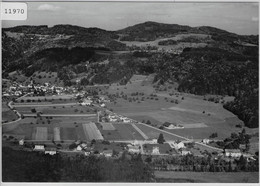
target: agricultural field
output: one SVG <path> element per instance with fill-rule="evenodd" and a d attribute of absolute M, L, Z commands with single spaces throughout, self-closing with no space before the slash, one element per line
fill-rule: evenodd
<path fill-rule="evenodd" d="M 144 96 L 137 96 L 139 101 L 135 101 L 130 102 L 121 98 L 117 98 L 116 103 L 111 103 L 107 104 L 107 107 L 115 112 L 141 122 L 151 121 L 151 126 L 159 127 L 165 122 L 181 124 L 185 129 L 173 129 L 171 130 L 165 129 L 166 131 L 193 139 L 200 139 L 207 138 L 214 132 L 218 132 L 218 138 L 221 139 L 229 137 L 232 132 L 239 132 L 241 129 L 234 127 L 238 124 L 244 123 L 230 112 L 224 109 L 222 104 L 203 100 L 203 96 L 197 96 L 190 94 L 184 94 L 176 92 L 172 95 L 169 95 L 169 91 L 162 91 L 155 93 L 154 89 L 151 85 L 143 86 L 140 84 L 145 80 L 145 76 L 134 75 L 131 79 L 133 83 L 128 83 L 125 87 L 127 88 L 117 90 L 111 88 L 111 93 L 120 92 L 122 91 L 130 97 L 131 93 L 140 92 L 143 91 L 137 88 L 144 87 L 150 87 L 150 91 L 146 91 Z M 151 98 L 150 94 L 155 94 L 158 96 Z M 232 100 L 232 97 L 227 97 L 227 100 Z M 171 101 L 178 100 L 178 104 Z M 144 97 L 144 101 L 140 101 L 142 97 Z M 226 100 L 224 96 L 222 100 Z"/>
<path fill-rule="evenodd" d="M 165 140 L 184 140 L 184 139 L 177 136 L 172 135 L 166 132 L 165 131 L 150 127 L 149 125 L 143 124 L 136 124 L 137 127 L 150 139 L 158 139 L 158 138 L 161 132 L 163 135 Z"/>
<path fill-rule="evenodd" d="M 155 179 L 159 182 L 166 182 L 185 183 L 259 183 L 259 172 L 188 172 L 168 171 L 155 171 Z"/>
<path fill-rule="evenodd" d="M 113 124 L 114 126 L 118 131 L 125 141 L 126 140 L 144 140 L 143 136 L 130 124 Z"/>
<path fill-rule="evenodd" d="M 50 141 L 54 140 L 55 141 L 67 141 L 84 140 L 89 140 L 89 137 L 85 135 L 82 125 L 88 122 L 95 121 L 97 117 L 36 117 L 38 118 L 30 117 L 25 117 L 25 118 L 15 123 L 6 125 L 2 127 L 3 134 L 18 135 L 23 135 L 25 140 L 34 141 L 46 141 L 46 140 Z"/>
<path fill-rule="evenodd" d="M 18 116 L 13 112 L 15 111 L 10 110 L 10 109 L 7 105 L 7 103 L 3 102 L 2 103 L 2 122 L 8 122 L 13 121 L 17 119 L 18 119 Z"/>
<path fill-rule="evenodd" d="M 51 96 L 28 96 L 17 98 L 17 103 L 14 104 L 19 104 L 19 103 L 23 104 L 27 103 L 32 104 L 32 102 L 34 102 L 33 104 L 38 103 L 36 102 L 40 102 L 40 104 L 43 104 L 45 102 L 50 102 L 59 100 L 60 101 L 64 103 L 65 102 L 66 104 L 66 101 L 75 101 L 75 97 L 72 95 L 55 95 Z M 21 100 L 25 101 L 21 103 Z M 41 101 L 38 101 L 39 100 Z"/>
<path fill-rule="evenodd" d="M 58 106 L 57 105 L 51 106 L 48 105 L 44 106 L 36 106 L 38 105 L 27 107 L 16 107 L 14 106 L 20 113 L 25 114 L 35 114 L 35 116 L 37 112 L 39 112 L 43 114 L 65 114 L 63 115 L 70 114 L 94 114 L 96 113 L 94 108 L 93 107 L 70 104 L 72 105 L 68 105 Z M 34 110 L 34 112 L 31 111 Z"/>
<path fill-rule="evenodd" d="M 104 130 L 116 130 L 116 128 L 114 127 L 112 123 L 101 123 L 103 131 Z"/>
<path fill-rule="evenodd" d="M 82 124 L 85 135 L 89 141 L 94 140 L 92 139 L 98 140 L 102 140 L 104 139 L 101 134 L 96 125 L 94 124 L 96 123 L 91 122 L 90 123 L 84 124 Z"/>

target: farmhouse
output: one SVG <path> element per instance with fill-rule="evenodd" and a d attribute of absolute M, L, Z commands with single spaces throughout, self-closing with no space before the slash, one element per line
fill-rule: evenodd
<path fill-rule="evenodd" d="M 128 150 L 128 152 L 131 153 L 140 153 L 140 148 L 139 147 L 141 146 L 133 145 L 129 144 L 128 146 L 127 144 Z"/>
<path fill-rule="evenodd" d="M 189 154 L 193 154 L 188 150 L 182 149 L 181 151 L 181 155 L 184 156 Z"/>
<path fill-rule="evenodd" d="M 56 148 L 46 148 L 45 150 L 45 154 L 54 155 L 57 153 L 56 150 Z"/>
<path fill-rule="evenodd" d="M 152 153 L 150 154 L 156 155 L 160 154 L 159 147 L 155 146 L 154 148 L 153 146 Z"/>
<path fill-rule="evenodd" d="M 88 99 L 84 99 L 82 103 L 80 104 L 84 106 L 87 105 L 92 105 L 92 103 L 93 101 Z"/>
<path fill-rule="evenodd" d="M 24 139 L 20 139 L 22 140 L 19 140 L 19 145 L 24 145 Z"/>
<path fill-rule="evenodd" d="M 76 149 L 77 151 L 81 151 L 82 149 L 81 145 L 78 145 Z"/>
<path fill-rule="evenodd" d="M 201 141 L 205 144 L 209 144 L 210 140 L 208 139 L 204 139 Z"/>
<path fill-rule="evenodd" d="M 35 145 L 34 149 L 32 150 L 37 151 L 44 151 L 45 149 L 44 145 Z"/>
<path fill-rule="evenodd" d="M 103 151 L 103 155 L 106 157 L 112 157 L 113 152 L 110 148 L 110 150 L 105 150 Z"/>
<path fill-rule="evenodd" d="M 225 149 L 225 156 L 230 157 L 240 157 L 242 154 L 240 150 L 238 149 Z"/>

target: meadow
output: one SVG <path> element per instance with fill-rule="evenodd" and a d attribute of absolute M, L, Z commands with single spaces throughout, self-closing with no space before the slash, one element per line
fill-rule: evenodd
<path fill-rule="evenodd" d="M 242 129 L 234 127 L 238 124 L 243 123 L 234 114 L 224 109 L 222 103 L 216 103 L 205 100 L 203 100 L 204 96 L 198 96 L 191 94 L 181 93 L 169 88 L 165 91 L 156 91 L 152 85 L 152 76 L 149 76 L 150 80 L 147 82 L 148 76 L 134 75 L 126 86 L 121 86 L 112 85 L 109 89 L 109 93 L 121 93 L 121 91 L 129 97 L 133 97 L 138 98 L 139 101 L 134 101 L 130 102 L 122 98 L 118 98 L 115 103 L 110 103 L 106 105 L 115 112 L 141 122 L 145 122 L 150 121 L 152 126 L 159 127 L 165 122 L 176 123 L 184 126 L 184 129 L 165 130 L 169 132 L 190 138 L 197 139 L 209 138 L 210 135 L 214 132 L 218 133 L 218 139 L 229 137 L 232 132 L 238 132 Z M 143 96 L 131 96 L 131 94 L 137 92 L 144 92 Z M 155 94 L 158 96 L 151 98 L 151 94 Z M 227 97 L 227 101 L 233 98 Z M 179 100 L 176 105 L 175 100 Z M 226 100 L 224 96 L 222 100 Z M 144 97 L 143 101 L 140 100 Z M 144 85 L 145 81 L 147 85 Z"/>

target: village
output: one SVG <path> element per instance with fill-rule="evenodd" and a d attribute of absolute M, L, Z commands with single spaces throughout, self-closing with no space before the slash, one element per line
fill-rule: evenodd
<path fill-rule="evenodd" d="M 46 83 L 42 85 L 36 85 L 32 82 L 28 85 L 24 85 L 14 82 L 9 88 L 4 90 L 3 94 L 3 98 L 11 98 L 8 105 L 18 116 L 17 122 L 23 125 L 22 121 L 25 117 L 30 119 L 31 117 L 42 119 L 42 117 L 50 118 L 55 117 L 63 117 L 62 115 L 46 114 L 43 112 L 33 112 L 33 115 L 25 113 L 19 113 L 19 108 L 25 108 L 24 106 L 38 109 L 34 104 L 45 104 L 46 100 L 53 108 L 62 104 L 70 104 L 94 110 L 93 114 L 79 114 L 74 117 L 92 117 L 88 120 L 83 119 L 82 124 L 86 138 L 77 138 L 78 134 L 68 134 L 68 138 L 64 137 L 71 128 L 65 128 L 65 135 L 64 133 L 62 121 L 59 126 L 52 128 L 42 126 L 33 128 L 36 132 L 36 136 L 31 139 L 25 135 L 15 134 L 3 131 L 3 138 L 4 142 L 20 150 L 31 151 L 52 155 L 59 153 L 73 155 L 81 154 L 85 156 L 103 156 L 107 158 L 118 158 L 125 154 L 131 155 L 140 154 L 144 157 L 150 156 L 156 159 L 161 158 L 193 156 L 204 158 L 209 156 L 216 161 L 221 160 L 227 162 L 238 160 L 242 157 L 249 163 L 256 161 L 255 156 L 244 151 L 245 145 L 240 145 L 238 149 L 222 149 L 209 145 L 217 140 L 204 138 L 199 141 L 182 137 L 163 130 L 165 129 L 172 130 L 176 129 L 180 130 L 184 128 L 181 124 L 167 122 L 163 124 L 163 128 L 156 128 L 112 111 L 106 105 L 112 101 L 107 96 L 97 95 L 92 95 L 87 91 L 79 91 L 74 87 L 59 87 Z M 3 122 L 3 127 L 8 126 L 15 125 L 16 121 Z M 53 137 L 49 138 L 49 130 L 53 130 Z M 59 104 L 49 103 L 54 100 L 59 100 Z M 51 123 L 49 118 L 48 123 Z M 72 118 L 71 123 L 74 123 Z M 72 136 L 76 137 L 74 140 Z"/>

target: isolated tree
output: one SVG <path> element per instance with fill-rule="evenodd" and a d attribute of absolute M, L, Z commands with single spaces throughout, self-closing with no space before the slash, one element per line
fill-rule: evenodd
<path fill-rule="evenodd" d="M 157 143 L 162 144 L 166 141 L 165 140 L 164 137 L 162 133 L 161 132 L 157 140 Z"/>
<path fill-rule="evenodd" d="M 151 121 L 150 120 L 146 120 L 148 121 L 145 123 L 150 125 L 151 123 Z"/>

